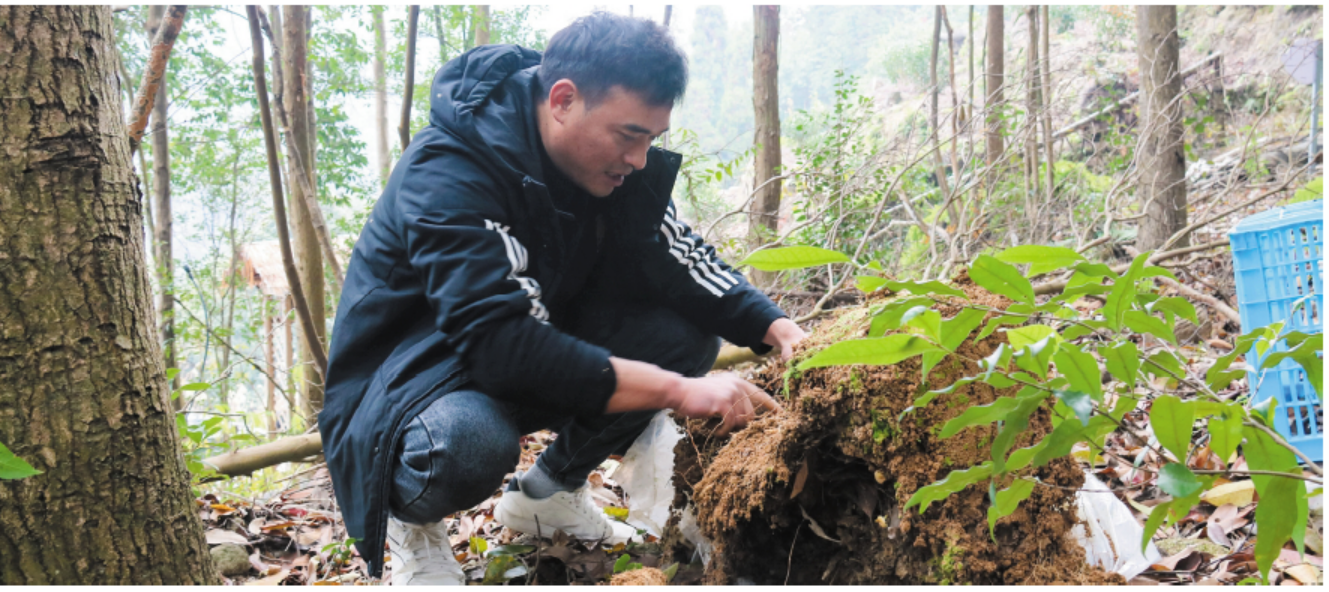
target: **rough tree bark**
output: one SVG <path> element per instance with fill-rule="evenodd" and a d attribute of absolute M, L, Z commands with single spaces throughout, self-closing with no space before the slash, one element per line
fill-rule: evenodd
<path fill-rule="evenodd" d="M 1038 7 L 1030 5 L 1026 10 L 1028 37 L 1025 74 L 1026 86 L 1026 112 L 1024 134 L 1024 176 L 1027 188 L 1025 196 L 1025 215 L 1028 226 L 1027 240 L 1036 240 L 1038 221 L 1038 198 L 1040 181 L 1039 172 L 1039 146 L 1037 141 L 1039 120 L 1039 87 L 1038 14 Z"/>
<path fill-rule="evenodd" d="M 1140 119 L 1142 123 L 1137 153 L 1138 159 L 1139 199 L 1144 208 L 1137 239 L 1137 249 L 1144 251 L 1159 247 L 1173 234 L 1187 225 L 1185 173 L 1185 159 L 1183 150 L 1181 101 L 1177 100 L 1181 90 L 1176 6 L 1137 6 L 1137 50 L 1141 80 Z M 1172 247 L 1188 246 L 1187 238 Z"/>
<path fill-rule="evenodd" d="M 144 249 L 141 197 L 132 177 L 129 143 L 116 74 L 119 66 L 109 6 L 6 6 L 0 9 L 0 56 L 4 56 L 6 107 L 0 111 L 5 157 L 0 164 L 0 268 L 0 440 L 43 473 L 26 479 L 0 482 L 0 584 L 82 585 L 101 584 L 142 585 L 219 584 L 189 489 L 157 337 Z"/>
<path fill-rule="evenodd" d="M 1040 55 L 1042 62 L 1040 69 L 1042 74 L 1040 95 L 1041 101 L 1041 118 L 1043 129 L 1045 159 L 1048 164 L 1045 170 L 1046 185 L 1047 189 L 1046 195 L 1047 203 L 1052 203 L 1055 186 L 1055 173 L 1054 166 L 1055 160 L 1053 132 L 1051 117 L 1052 90 L 1051 77 L 1050 28 L 1049 7 L 1044 4 L 1041 8 L 1041 46 Z"/>
<path fill-rule="evenodd" d="M 157 268 L 159 289 L 158 320 L 166 367 L 170 368 L 177 367 L 174 337 L 174 308 L 172 226 L 170 191 L 169 143 L 167 121 L 169 105 L 167 96 L 168 76 L 167 67 L 163 66 L 160 82 L 157 86 L 151 117 L 151 138 L 153 169 L 153 211 L 157 217 L 155 224 L 154 256 Z M 157 31 L 163 21 L 167 6 L 151 6 L 146 30 L 150 39 L 158 37 Z M 180 396 L 174 403 L 176 411 L 182 409 L 186 399 Z M 173 390 L 179 388 L 179 373 L 170 383 Z"/>
<path fill-rule="evenodd" d="M 149 61 L 144 70 L 142 93 L 134 93 L 131 89 L 132 101 L 132 111 L 129 127 L 131 154 L 137 152 L 148 121 L 150 112 L 160 87 L 164 84 L 163 74 L 165 73 L 174 42 L 178 36 L 187 10 L 186 6 L 177 5 L 168 7 L 154 6 L 150 8 L 149 33 L 150 51 Z M 127 75 L 124 81 L 132 87 L 131 79 Z"/>
<path fill-rule="evenodd" d="M 987 113 L 986 140 L 986 162 L 989 167 L 994 167 L 1004 152 L 1004 127 L 999 116 L 998 107 L 1003 101 L 1004 63 L 1004 5 L 989 5 L 987 11 L 986 43 L 987 53 L 985 70 L 986 82 L 986 94 L 984 106 Z"/>
<path fill-rule="evenodd" d="M 480 46 L 490 44 L 490 5 L 476 5 L 474 18 L 475 38 L 475 46 Z"/>
<path fill-rule="evenodd" d="M 309 309 L 309 326 L 300 333 L 305 337 L 300 363 L 302 368 L 309 369 L 316 363 L 312 354 L 325 351 L 326 329 L 325 288 L 323 258 L 313 214 L 306 198 L 306 183 L 291 182 L 289 203 L 292 244 L 303 293 Z M 299 154 L 313 154 L 307 106 L 309 91 L 305 74 L 307 61 L 306 6 L 288 6 L 282 7 L 284 19 L 282 65 L 285 73 L 283 99 L 290 126 L 289 143 L 300 143 Z M 311 415 L 321 409 L 323 398 L 323 382 L 319 372 L 302 371 L 302 379 L 298 386 L 300 404 L 305 415 Z M 289 180 L 297 181 L 300 176 L 313 180 L 312 164 L 292 158 L 287 160 Z"/>
<path fill-rule="evenodd" d="M 374 32 L 373 76 L 374 92 L 375 151 L 381 187 L 386 185 L 391 168 L 389 150 L 385 63 L 386 59 L 386 37 L 383 6 L 371 6 L 371 10 Z"/>
<path fill-rule="evenodd" d="M 754 6 L 753 95 L 756 152 L 754 158 L 754 188 L 761 187 L 752 201 L 749 218 L 749 233 L 753 249 L 763 242 L 763 237 L 775 235 L 778 228 L 782 182 L 766 182 L 780 174 L 781 160 L 778 82 L 779 7 L 770 5 Z M 755 270 L 751 274 L 754 284 L 766 287 L 775 278 L 775 273 Z"/>

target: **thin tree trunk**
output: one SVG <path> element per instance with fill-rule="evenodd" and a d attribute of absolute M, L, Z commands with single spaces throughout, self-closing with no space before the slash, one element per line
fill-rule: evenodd
<path fill-rule="evenodd" d="M 490 5 L 475 5 L 474 25 L 475 31 L 475 46 L 482 46 L 490 43 Z"/>
<path fill-rule="evenodd" d="M 663 23 L 664 28 L 668 29 L 670 25 L 672 14 L 672 5 L 666 5 L 665 10 L 664 16 Z"/>
<path fill-rule="evenodd" d="M 940 148 L 939 107 L 939 94 L 940 86 L 937 73 L 941 27 L 942 27 L 942 6 L 936 6 L 934 17 L 934 30 L 932 36 L 930 68 L 930 88 L 929 125 L 931 132 L 935 175 L 941 195 L 945 196 L 949 195 L 949 186 Z"/>
<path fill-rule="evenodd" d="M 1039 184 L 1039 158 L 1037 138 L 1037 131 L 1039 119 L 1039 81 L 1038 66 L 1039 62 L 1038 41 L 1038 14 L 1036 6 L 1029 6 L 1026 10 L 1028 29 L 1025 76 L 1026 84 L 1026 111 L 1024 135 L 1025 175 L 1028 186 L 1026 194 L 1025 214 L 1029 230 L 1028 239 L 1032 241 L 1036 240 Z"/>
<path fill-rule="evenodd" d="M 1187 225 L 1185 167 L 1182 137 L 1181 86 L 1176 6 L 1137 6 L 1137 43 L 1142 96 L 1140 103 L 1142 123 L 1138 150 L 1139 199 L 1144 206 L 1136 246 L 1141 252 L 1159 247 L 1173 234 Z M 1190 240 L 1185 238 L 1171 247 L 1186 247 Z"/>
<path fill-rule="evenodd" d="M 975 64 L 974 47 L 977 41 L 974 28 L 975 9 L 974 5 L 970 5 L 968 17 L 968 31 L 966 41 L 968 52 L 968 101 L 967 106 L 969 118 L 972 118 L 974 105 L 975 83 Z"/>
<path fill-rule="evenodd" d="M 375 150 L 381 186 L 386 186 L 391 167 L 389 152 L 385 63 L 386 57 L 386 36 L 384 18 L 384 6 L 371 6 L 374 34 L 373 75 L 374 94 Z"/>
<path fill-rule="evenodd" d="M 170 163 L 168 129 L 167 73 L 163 67 L 152 108 L 153 128 L 151 138 L 153 162 L 153 210 L 156 216 L 155 256 L 159 287 L 158 316 L 166 368 L 178 368 L 174 336 L 174 305 L 172 227 L 170 192 Z M 166 10 L 166 6 L 152 6 L 149 13 L 148 34 L 150 38 L 156 38 Z M 182 396 L 174 402 L 176 410 L 182 410 L 186 400 Z M 172 391 L 179 388 L 180 381 L 178 372 L 171 382 Z"/>
<path fill-rule="evenodd" d="M 261 295 L 261 311 L 263 322 L 264 361 L 268 376 L 266 382 L 266 394 L 267 430 L 269 439 L 275 438 L 277 431 L 276 423 L 275 394 L 275 378 L 276 372 L 274 356 L 274 344 L 273 309 L 275 305 L 267 295 Z"/>
<path fill-rule="evenodd" d="M 952 114 L 951 121 L 952 139 L 949 145 L 950 157 L 950 163 L 953 173 L 957 180 L 961 178 L 964 172 L 963 165 L 958 156 L 958 149 L 961 121 L 958 90 L 955 77 L 955 58 L 953 32 L 945 7 L 939 7 L 947 33 L 948 78 L 952 105 Z M 955 225 L 958 220 L 955 209 L 955 205 L 951 203 L 946 208 L 948 224 Z M 951 202 L 951 197 L 948 192 L 942 199 L 946 202 Z"/>
<path fill-rule="evenodd" d="M 178 36 L 188 7 L 178 5 L 169 7 L 169 14 L 165 6 L 154 6 L 150 7 L 149 27 L 150 52 L 149 61 L 144 71 L 141 93 L 134 93 L 133 109 L 129 126 L 131 153 L 137 152 L 159 92 L 159 88 L 165 85 L 164 76 L 174 43 Z M 126 83 L 133 85 L 126 76 Z"/>
<path fill-rule="evenodd" d="M 442 9 L 436 4 L 431 11 L 436 37 L 439 43 L 439 66 L 448 61 L 448 45 L 446 41 L 446 31 L 443 24 Z"/>
<path fill-rule="evenodd" d="M 238 290 L 238 274 L 239 252 L 236 236 L 237 230 L 236 222 L 238 201 L 238 173 L 239 153 L 237 152 L 234 160 L 231 181 L 231 207 L 229 221 L 229 237 L 231 261 L 226 277 L 227 293 L 227 304 L 223 313 L 224 347 L 221 353 L 221 372 L 225 373 L 230 364 L 230 354 L 232 347 L 232 335 L 234 324 L 234 316 L 236 297 Z M 230 382 L 229 378 L 222 382 L 220 390 L 220 404 L 229 406 L 228 398 Z"/>
<path fill-rule="evenodd" d="M 282 298 L 282 310 L 284 341 L 283 363 L 285 364 L 285 383 L 287 392 L 294 392 L 297 398 L 301 396 L 295 385 L 294 377 L 295 357 L 295 341 L 292 326 L 294 320 L 294 300 L 292 295 L 288 294 Z M 292 425 L 292 418 L 297 411 L 298 405 L 288 406 L 287 429 Z"/>
<path fill-rule="evenodd" d="M 1004 129 L 999 112 L 1004 100 L 1003 96 L 1004 74 L 1004 5 L 989 5 L 987 14 L 986 39 L 986 60 L 985 75 L 986 83 L 984 108 L 987 113 L 986 140 L 985 154 L 988 167 L 995 167 L 1004 153 Z"/>
<path fill-rule="evenodd" d="M 1047 191 L 1046 195 L 1047 203 L 1051 204 L 1054 196 L 1055 184 L 1055 163 L 1053 130 L 1051 119 L 1052 88 L 1051 84 L 1050 23 L 1048 6 L 1044 4 L 1041 8 L 1041 25 L 1042 45 L 1040 54 L 1042 61 L 1041 67 L 1042 81 L 1040 93 L 1045 155 L 1047 164 L 1045 173 Z"/>
<path fill-rule="evenodd" d="M 404 153 L 410 142 L 411 135 L 410 120 L 414 90 L 414 78 L 416 45 L 418 29 L 419 5 L 411 5 L 409 9 L 404 92 L 401 120 L 398 130 L 401 138 L 401 148 Z"/>
<path fill-rule="evenodd" d="M 282 254 L 284 271 L 289 285 L 294 306 L 300 318 L 306 341 L 321 346 L 312 352 L 316 370 L 320 376 L 326 376 L 327 359 L 311 318 L 312 314 L 307 303 L 292 249 L 283 195 L 280 168 L 276 154 L 276 142 L 270 113 L 263 59 L 263 43 L 256 6 L 247 6 L 246 11 L 250 21 L 251 41 L 254 52 L 253 71 L 267 153 L 270 183 L 273 194 L 273 207 Z"/>
<path fill-rule="evenodd" d="M 320 245 L 320 234 L 315 226 L 317 205 L 311 207 L 309 191 L 312 187 L 313 168 L 301 156 L 312 153 L 307 104 L 309 93 L 306 77 L 297 74 L 307 72 L 307 36 L 305 27 L 307 6 L 283 6 L 285 26 L 283 33 L 283 70 L 292 74 L 285 77 L 284 103 L 290 126 L 288 136 L 292 159 L 288 161 L 288 178 L 302 182 L 290 183 L 290 209 L 294 252 L 310 319 L 301 319 L 302 324 L 310 323 L 301 331 L 306 340 L 300 367 L 305 368 L 325 351 L 326 327 L 325 289 L 323 258 Z M 326 360 L 325 356 L 315 377 L 303 374 L 299 386 L 304 415 L 310 416 L 322 408 L 322 377 L 326 377 Z"/>
<path fill-rule="evenodd" d="M 8 57 L 3 84 L 8 106 L 0 111 L 0 129 L 5 129 L 6 163 L 0 169 L 0 257 L 0 335 L 0 441 L 42 473 L 18 480 L 0 480 L 0 585 L 220 585 L 190 491 L 171 406 L 145 262 L 141 197 L 133 180 L 130 149 L 116 72 L 119 66 L 109 6 L 0 6 L 0 55 Z M 35 89 L 66 89 L 56 95 L 45 95 Z"/>
<path fill-rule="evenodd" d="M 749 221 L 752 248 L 759 246 L 766 238 L 777 234 L 780 209 L 782 182 L 766 182 L 780 174 L 781 160 L 778 79 L 779 6 L 754 6 L 753 95 L 756 152 L 754 158 L 754 189 L 759 188 L 751 206 Z M 757 285 L 768 286 L 774 278 L 775 273 L 753 270 L 753 280 Z"/>

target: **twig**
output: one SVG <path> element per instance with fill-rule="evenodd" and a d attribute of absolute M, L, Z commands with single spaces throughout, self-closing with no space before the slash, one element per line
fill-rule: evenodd
<path fill-rule="evenodd" d="M 799 522 L 792 540 L 788 560 L 786 577 L 783 584 L 787 586 L 792 572 L 792 558 L 798 535 L 804 522 Z"/>
<path fill-rule="evenodd" d="M 1239 313 L 1226 304 L 1216 298 L 1200 292 L 1184 284 L 1163 276 L 1158 276 L 1159 281 L 1194 299 L 1201 301 L 1240 327 L 1241 321 Z"/>

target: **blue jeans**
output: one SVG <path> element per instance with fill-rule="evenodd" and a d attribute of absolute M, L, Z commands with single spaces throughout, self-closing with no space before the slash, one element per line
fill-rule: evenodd
<path fill-rule="evenodd" d="M 537 460 L 544 471 L 569 490 L 579 486 L 611 454 L 623 454 L 647 426 L 656 411 L 642 411 L 587 417 L 558 416 L 546 410 L 526 408 L 492 398 L 477 390 L 464 388 L 439 398 L 408 423 L 395 456 L 390 504 L 393 515 L 402 521 L 419 524 L 437 522 L 449 514 L 475 506 L 492 495 L 520 461 L 520 436 L 543 429 L 553 430 L 559 435 Z M 687 376 L 702 376 L 714 365 L 721 340 L 705 333 L 670 310 L 639 303 L 598 303 L 588 305 L 563 329 L 584 340 L 604 347 L 617 357 L 647 362 Z"/>

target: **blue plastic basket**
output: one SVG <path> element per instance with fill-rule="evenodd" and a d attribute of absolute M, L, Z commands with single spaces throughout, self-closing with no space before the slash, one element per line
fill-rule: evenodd
<path fill-rule="evenodd" d="M 1323 217 L 1323 199 L 1266 211 L 1243 219 L 1230 232 L 1237 295 L 1244 333 L 1283 320 L 1286 329 L 1312 333 L 1322 332 L 1324 310 L 1322 277 Z M 1323 419 L 1321 401 L 1298 362 L 1286 359 L 1278 365 L 1265 371 L 1263 380 L 1253 398 L 1255 403 L 1277 396 L 1278 408 L 1275 416 L 1276 430 L 1312 460 L 1323 461 Z M 1252 350 L 1247 356 L 1253 368 L 1258 369 L 1262 359 Z M 1296 301 L 1311 294 L 1294 314 L 1289 312 Z M 1258 384 L 1258 373 L 1249 372 L 1251 389 Z M 1265 354 L 1287 349 L 1281 342 Z"/>

